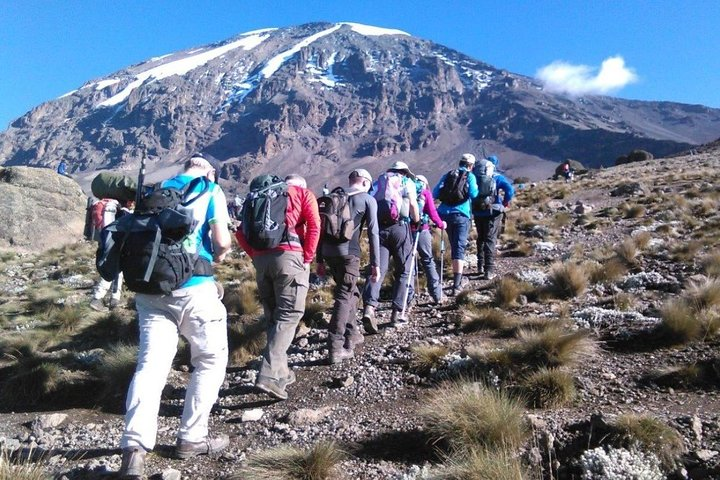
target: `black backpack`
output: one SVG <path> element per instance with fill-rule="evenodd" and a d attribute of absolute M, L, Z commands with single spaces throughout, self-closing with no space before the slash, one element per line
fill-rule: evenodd
<path fill-rule="evenodd" d="M 464 169 L 456 169 L 448 172 L 445 177 L 443 184 L 439 192 L 438 199 L 443 203 L 449 206 L 456 206 L 461 204 L 469 198 L 468 171 Z"/>
<path fill-rule="evenodd" d="M 276 176 L 265 175 L 254 178 L 251 183 L 250 190 L 243 204 L 241 215 L 242 221 L 241 226 L 243 234 L 250 246 L 258 250 L 265 250 L 275 248 L 285 241 L 289 241 L 288 227 L 286 223 L 286 214 L 288 203 L 288 184 Z"/>
<path fill-rule="evenodd" d="M 168 294 L 179 288 L 194 275 L 212 275 L 212 267 L 209 261 L 199 256 L 194 248 L 192 254 L 183 246 L 187 236 L 194 231 L 197 222 L 193 217 L 190 206 L 210 189 L 210 183 L 206 177 L 196 177 L 182 189 L 170 188 L 158 188 L 142 198 L 134 213 L 123 216 L 103 229 L 96 259 L 96 267 L 104 280 L 113 281 L 121 271 L 128 290 L 139 293 L 154 294 Z M 202 191 L 193 195 L 193 190 L 202 183 Z"/>
<path fill-rule="evenodd" d="M 321 237 L 323 241 L 329 241 L 335 243 L 344 243 L 352 239 L 355 229 L 355 222 L 350 208 L 349 201 L 350 196 L 343 188 L 337 187 L 328 194 L 318 198 L 318 207 L 321 223 Z"/>

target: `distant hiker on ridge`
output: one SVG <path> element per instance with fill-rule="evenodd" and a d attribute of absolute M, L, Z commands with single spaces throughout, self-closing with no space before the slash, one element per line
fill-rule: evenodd
<path fill-rule="evenodd" d="M 471 219 L 471 202 L 478 194 L 478 188 L 475 176 L 471 171 L 475 163 L 475 155 L 466 153 L 461 156 L 458 168 L 447 172 L 433 189 L 433 195 L 442 202 L 438 209 L 440 216 L 447 224 L 447 231 L 451 248 L 451 252 L 453 276 L 453 284 L 450 296 L 456 295 L 462 288 L 463 268 L 465 254 Z"/>
<path fill-rule="evenodd" d="M 514 189 L 510 181 L 504 176 L 498 172 L 499 160 L 497 156 L 492 155 L 476 164 L 473 170 L 478 183 L 479 194 L 472 202 L 473 215 L 477 233 L 477 270 L 487 281 L 495 278 L 495 258 L 497 250 L 497 240 L 502 224 L 503 215 L 514 195 Z"/>
<path fill-rule="evenodd" d="M 263 358 L 255 387 L 277 399 L 284 400 L 288 398 L 286 387 L 295 382 L 295 374 L 288 366 L 287 352 L 294 338 L 296 329 L 304 312 L 309 283 L 310 264 L 315 256 L 320 234 L 320 221 L 316 197 L 307 187 L 303 177 L 292 174 L 284 180 L 270 175 L 260 175 L 250 182 L 250 191 L 243 205 L 241 226 L 236 233 L 237 241 L 252 259 L 256 272 L 257 287 L 267 322 L 267 344 L 262 354 Z"/>
<path fill-rule="evenodd" d="M 367 226 L 371 271 L 370 282 L 377 282 L 380 275 L 379 259 L 380 255 L 379 230 L 377 218 L 377 201 L 367 193 L 371 188 L 373 179 L 367 170 L 359 168 L 352 171 L 349 176 L 349 188 L 345 191 L 338 188 L 318 199 L 322 223 L 321 246 L 318 267 L 322 271 L 323 260 L 328 264 L 335 282 L 333 309 L 329 329 L 329 360 L 331 364 L 339 363 L 354 356 L 354 348 L 365 341 L 356 321 L 358 301 L 361 297 L 356 283 L 360 275 L 360 259 L 361 255 L 360 238 L 363 226 Z M 349 218 L 344 218 L 345 204 Z"/>

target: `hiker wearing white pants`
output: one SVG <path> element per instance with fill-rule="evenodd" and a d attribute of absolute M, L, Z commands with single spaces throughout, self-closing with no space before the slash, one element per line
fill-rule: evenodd
<path fill-rule="evenodd" d="M 187 386 L 184 406 L 176 443 L 175 456 L 182 459 L 220 451 L 229 445 L 229 437 L 224 434 L 212 436 L 208 434 L 208 422 L 211 409 L 216 400 L 224 378 L 228 354 L 226 320 L 227 314 L 211 271 L 195 270 L 193 276 L 179 288 L 168 294 L 137 294 L 136 299 L 140 334 L 137 367 L 127 395 L 124 433 L 121 440 L 123 454 L 119 478 L 137 480 L 144 478 L 145 453 L 156 445 L 157 421 L 162 392 L 177 349 L 178 335 L 182 334 L 189 343 L 193 372 Z M 221 188 L 215 183 L 220 167 L 217 161 L 204 158 L 197 153 L 186 162 L 184 173 L 163 182 L 161 186 L 181 190 L 198 177 L 207 177 L 209 185 L 205 190 L 202 183 L 197 183 L 196 198 L 190 207 L 197 226 L 187 238 L 187 243 L 195 248 L 198 258 L 209 264 L 222 261 L 231 249 L 231 238 L 228 228 L 229 220 L 225 196 Z"/>

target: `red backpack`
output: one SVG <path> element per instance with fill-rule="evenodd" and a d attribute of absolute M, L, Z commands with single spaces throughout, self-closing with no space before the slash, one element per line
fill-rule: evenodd
<path fill-rule="evenodd" d="M 106 226 L 114 220 L 117 213 L 117 205 L 115 200 L 104 198 L 92 205 L 92 221 L 96 230 L 100 230 Z"/>

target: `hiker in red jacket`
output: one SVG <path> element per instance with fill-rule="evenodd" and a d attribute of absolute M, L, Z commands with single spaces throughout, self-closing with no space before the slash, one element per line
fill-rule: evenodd
<path fill-rule="evenodd" d="M 293 340 L 297 326 L 305 310 L 305 303 L 309 285 L 310 264 L 315 256 L 320 234 L 320 221 L 316 197 L 306 186 L 305 180 L 296 174 L 286 177 L 288 199 L 285 215 L 286 232 L 283 239 L 277 247 L 264 250 L 252 248 L 241 227 L 235 234 L 240 245 L 252 259 L 256 272 L 256 280 L 267 323 L 267 345 L 263 353 L 263 360 L 255 387 L 277 399 L 285 400 L 288 396 L 286 387 L 295 381 L 295 374 L 288 368 L 287 351 Z M 251 191 L 269 180 L 267 175 L 254 178 L 250 185 Z"/>

